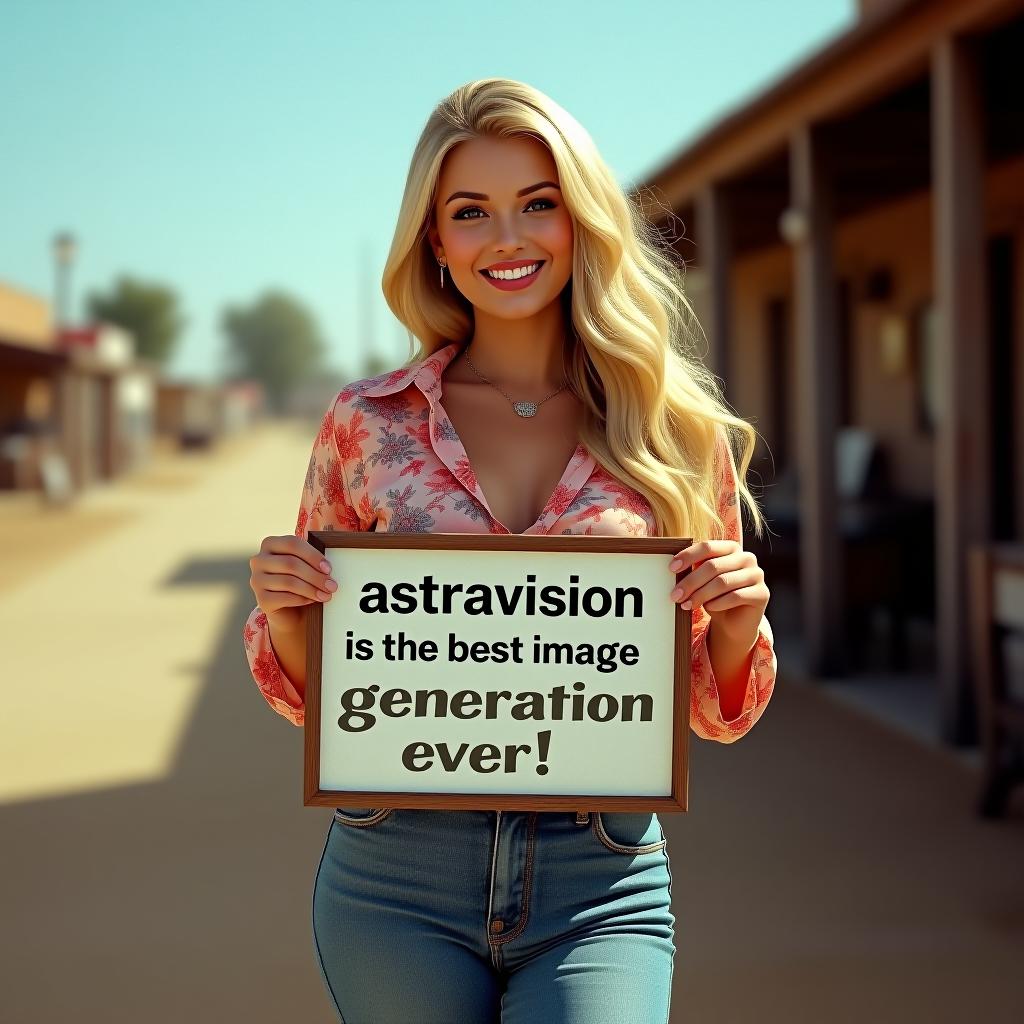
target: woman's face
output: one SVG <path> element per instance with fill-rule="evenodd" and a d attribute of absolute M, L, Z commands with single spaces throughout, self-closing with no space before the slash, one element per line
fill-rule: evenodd
<path fill-rule="evenodd" d="M 469 302 L 497 317 L 520 319 L 535 314 L 557 298 L 572 275 L 573 224 L 559 189 L 559 179 L 553 158 L 544 143 L 528 138 L 499 139 L 485 136 L 458 144 L 447 156 L 442 167 L 430 238 L 434 253 L 446 261 L 445 273 Z M 532 274 L 517 281 L 492 281 L 486 269 L 539 265 Z"/>

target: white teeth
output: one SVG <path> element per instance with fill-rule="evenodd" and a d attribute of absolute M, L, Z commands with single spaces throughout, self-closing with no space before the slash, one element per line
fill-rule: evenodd
<path fill-rule="evenodd" d="M 488 270 L 484 271 L 492 278 L 503 280 L 514 280 L 528 275 L 536 271 L 541 264 L 535 263 L 528 266 L 511 270 L 492 271 Z"/>

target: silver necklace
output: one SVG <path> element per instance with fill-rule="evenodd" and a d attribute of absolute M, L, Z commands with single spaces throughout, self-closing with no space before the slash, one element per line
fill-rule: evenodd
<path fill-rule="evenodd" d="M 563 383 L 558 389 L 539 402 L 517 401 L 513 398 L 498 385 L 481 374 L 470 360 L 467 347 L 464 351 L 465 360 L 473 371 L 481 380 L 495 388 L 500 392 L 511 402 L 516 413 L 521 417 L 527 418 L 535 416 L 538 410 L 539 406 L 565 389 L 567 382 Z"/>

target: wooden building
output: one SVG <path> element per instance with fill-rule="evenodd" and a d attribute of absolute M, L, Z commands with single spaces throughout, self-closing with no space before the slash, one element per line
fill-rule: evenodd
<path fill-rule="evenodd" d="M 737 411 L 754 422 L 763 438 L 755 460 L 780 556 L 790 536 L 808 675 L 843 678 L 857 654 L 860 621 L 854 613 L 867 591 L 890 609 L 933 616 L 941 740 L 957 746 L 977 742 L 977 725 L 968 628 L 967 546 L 978 541 L 1024 541 L 1024 0 L 863 0 L 856 25 L 706 131 L 642 182 L 636 194 L 687 262 L 686 285 L 708 339 L 708 359 Z M 769 544 L 749 543 L 770 561 Z"/>

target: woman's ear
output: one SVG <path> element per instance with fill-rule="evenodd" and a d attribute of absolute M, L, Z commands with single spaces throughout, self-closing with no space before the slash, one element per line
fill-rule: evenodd
<path fill-rule="evenodd" d="M 433 217 L 431 217 L 431 222 L 427 228 L 427 236 L 429 244 L 431 248 L 433 257 L 436 261 L 441 253 L 442 247 L 439 233 L 434 222 Z"/>

